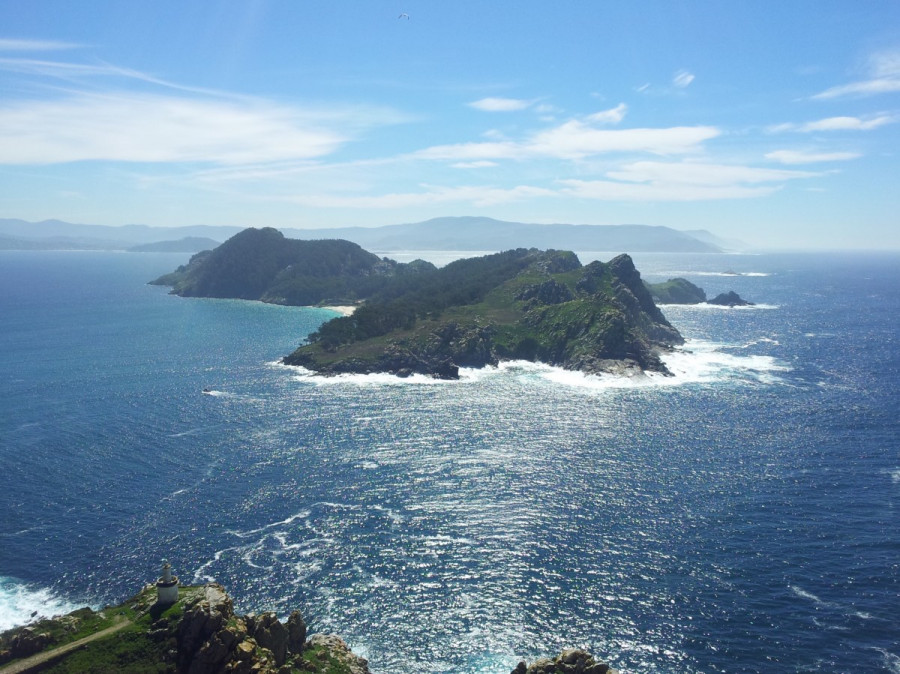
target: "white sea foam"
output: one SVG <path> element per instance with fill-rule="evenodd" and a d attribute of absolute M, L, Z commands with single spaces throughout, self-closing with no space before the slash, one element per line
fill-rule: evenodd
<path fill-rule="evenodd" d="M 874 650 L 882 654 L 885 668 L 886 671 L 892 674 L 900 674 L 900 656 L 890 652 L 882 648 L 873 647 Z"/>
<path fill-rule="evenodd" d="M 246 531 L 227 530 L 227 532 L 239 538 L 246 538 L 253 535 L 267 531 L 273 528 L 291 524 L 295 521 L 308 518 L 311 514 L 311 510 L 303 510 L 283 520 L 271 523 L 258 528 Z"/>
<path fill-rule="evenodd" d="M 12 578 L 0 576 L 0 632 L 41 619 L 63 614 L 73 611 L 82 606 L 60 597 L 51 590 L 23 583 Z"/>
<path fill-rule="evenodd" d="M 778 340 L 768 337 L 763 336 L 753 340 L 748 341 L 740 347 L 745 349 L 760 344 L 770 344 L 775 346 L 779 346 L 781 344 Z"/>
<path fill-rule="evenodd" d="M 703 310 L 725 310 L 744 311 L 767 310 L 775 310 L 780 309 L 780 305 L 775 305 L 763 303 L 756 303 L 751 305 L 741 306 L 733 306 L 712 304 L 705 302 L 696 304 L 660 304 L 657 306 L 661 309 L 676 307 L 688 310 L 692 309 Z"/>
<path fill-rule="evenodd" d="M 631 376 L 609 375 L 592 375 L 524 361 L 517 361 L 501 364 L 501 369 L 520 370 L 522 378 L 537 377 L 567 386 L 594 389 L 615 389 L 649 387 L 667 387 L 698 383 L 736 382 L 747 381 L 770 384 L 782 381 L 780 375 L 792 369 L 771 356 L 755 355 L 737 355 L 721 351 L 724 345 L 698 340 L 688 340 L 685 347 L 662 355 L 662 360 L 672 374 L 668 376 L 660 373 L 648 372 Z"/>
<path fill-rule="evenodd" d="M 440 380 L 421 375 L 403 378 L 387 374 L 359 374 L 324 377 L 303 368 L 290 367 L 297 372 L 297 379 L 320 385 L 350 384 L 358 386 L 461 385 L 476 383 L 494 376 L 513 376 L 525 383 L 542 381 L 571 387 L 591 389 L 617 389 L 641 387 L 669 387 L 695 383 L 733 382 L 749 381 L 766 384 L 781 383 L 781 373 L 789 372 L 792 368 L 771 356 L 742 354 L 737 355 L 721 350 L 727 348 L 748 348 L 759 343 L 779 344 L 776 340 L 765 336 L 741 345 L 727 345 L 699 340 L 687 340 L 685 346 L 662 355 L 662 359 L 672 376 L 654 372 L 636 373 L 632 375 L 588 374 L 530 361 L 504 361 L 495 366 L 479 368 L 459 368 L 460 380 Z"/>
<path fill-rule="evenodd" d="M 735 272 L 731 273 L 726 271 L 676 271 L 666 272 L 670 276 L 701 276 L 724 277 L 767 277 L 772 275 L 772 273 L 766 272 Z"/>
<path fill-rule="evenodd" d="M 895 484 L 900 484 L 900 468 L 889 471 L 892 482 Z"/>
<path fill-rule="evenodd" d="M 789 589 L 798 597 L 809 600 L 819 606 L 826 607 L 834 607 L 835 604 L 823 600 L 814 594 L 794 585 L 788 585 Z"/>

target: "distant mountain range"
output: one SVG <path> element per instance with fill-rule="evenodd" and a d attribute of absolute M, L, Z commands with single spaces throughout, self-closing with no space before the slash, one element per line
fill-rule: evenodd
<path fill-rule="evenodd" d="M 426 250 L 499 251 L 522 247 L 587 251 L 628 252 L 684 252 L 713 253 L 736 248 L 735 242 L 725 241 L 704 230 L 682 231 L 662 226 L 634 225 L 610 225 L 534 224 L 502 221 L 484 217 L 465 216 L 436 218 L 422 222 L 375 227 L 355 227 L 310 229 L 280 228 L 287 237 L 301 239 L 345 239 L 373 251 L 422 251 Z M 190 252 L 211 248 L 245 228 L 201 225 L 168 228 L 143 225 L 108 226 L 70 223 L 57 220 L 35 222 L 13 219 L 0 219 L 0 249 L 34 250 L 39 249 L 90 250 L 148 250 Z"/>

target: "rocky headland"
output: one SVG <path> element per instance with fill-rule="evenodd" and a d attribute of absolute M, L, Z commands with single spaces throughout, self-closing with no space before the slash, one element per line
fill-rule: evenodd
<path fill-rule="evenodd" d="M 307 627 L 300 613 L 294 610 L 284 623 L 272 612 L 242 615 L 235 614 L 232 600 L 221 585 L 211 583 L 204 586 L 182 587 L 175 603 L 162 605 L 157 600 L 157 588 L 152 585 L 120 605 L 95 612 L 88 608 L 0 634 L 0 672 L 29 672 L 44 671 L 165 672 L 193 674 L 235 673 L 273 674 L 308 673 L 335 674 L 368 674 L 367 660 L 355 655 L 338 636 L 317 634 L 307 638 Z"/>
<path fill-rule="evenodd" d="M 293 611 L 284 623 L 272 612 L 236 615 L 232 599 L 220 584 L 210 583 L 202 586 L 180 587 L 176 602 L 160 604 L 156 587 L 152 584 L 122 604 L 96 612 L 88 608 L 0 633 L 0 674 L 22 674 L 34 672 L 149 672 L 182 674 L 369 674 L 368 661 L 354 654 L 340 636 L 325 634 L 307 635 L 307 626 L 299 611 Z M 618 674 L 616 670 L 583 650 L 569 649 L 554 658 L 540 658 L 529 665 L 523 660 L 510 674 Z"/>

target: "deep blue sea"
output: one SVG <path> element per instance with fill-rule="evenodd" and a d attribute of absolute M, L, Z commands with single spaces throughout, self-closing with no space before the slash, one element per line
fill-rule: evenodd
<path fill-rule="evenodd" d="M 301 609 L 313 631 L 339 632 L 381 674 L 428 672 L 507 674 L 518 661 L 576 646 L 588 648 L 625 672 L 900 672 L 900 254 L 634 255 L 637 266 L 650 282 L 683 275 L 713 294 L 732 289 L 758 304 L 754 308 L 662 307 L 668 319 L 689 339 L 684 351 L 667 357 L 675 377 L 597 378 L 519 362 L 483 371 L 465 371 L 458 383 L 374 376 L 324 380 L 276 363 L 333 312 L 237 301 L 176 298 L 145 282 L 187 260 L 183 255 L 0 251 L 0 629 L 85 604 L 97 606 L 121 601 L 155 578 L 164 557 L 184 582 L 223 582 L 242 611 Z"/>

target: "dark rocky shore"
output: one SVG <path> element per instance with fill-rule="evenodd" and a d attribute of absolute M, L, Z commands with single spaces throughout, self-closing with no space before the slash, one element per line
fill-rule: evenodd
<path fill-rule="evenodd" d="M 235 613 L 232 600 L 220 584 L 209 583 L 203 586 L 179 587 L 178 599 L 171 604 L 159 604 L 156 585 L 149 585 L 140 593 L 120 605 L 97 612 L 87 608 L 0 634 L 0 674 L 23 674 L 33 672 L 168 672 L 180 674 L 369 674 L 368 661 L 356 655 L 339 636 L 325 634 L 307 635 L 307 627 L 301 613 L 294 610 L 284 623 L 273 612 L 239 615 Z M 510 674 L 618 674 L 616 670 L 583 650 L 569 649 L 554 658 L 541 658 L 530 664 L 522 661 Z"/>

